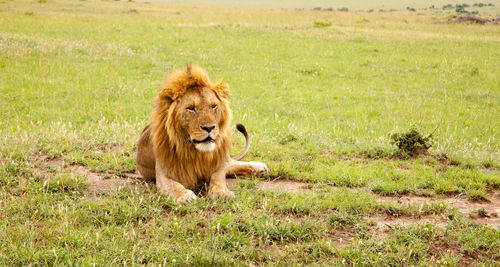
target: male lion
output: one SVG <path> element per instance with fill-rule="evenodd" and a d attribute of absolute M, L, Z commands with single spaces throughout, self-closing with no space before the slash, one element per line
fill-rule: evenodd
<path fill-rule="evenodd" d="M 156 179 L 156 184 L 159 192 L 167 195 L 176 202 L 189 202 L 196 199 L 196 195 L 190 190 L 204 183 L 208 183 L 208 197 L 214 199 L 220 197 L 231 197 L 235 195 L 226 187 L 226 175 L 256 175 L 264 173 L 268 170 L 265 164 L 258 162 L 243 162 L 237 161 L 245 155 L 249 147 L 249 139 L 243 126 L 238 124 L 238 130 L 244 134 L 247 142 L 244 152 L 233 159 L 230 158 L 232 135 L 230 124 L 232 113 L 228 106 L 227 97 L 230 89 L 226 83 L 213 84 L 209 79 L 205 71 L 198 66 L 188 67 L 184 71 L 174 71 L 167 79 L 155 100 L 156 107 L 152 115 L 152 123 L 144 129 L 138 141 L 136 162 L 140 175 L 146 179 Z"/>

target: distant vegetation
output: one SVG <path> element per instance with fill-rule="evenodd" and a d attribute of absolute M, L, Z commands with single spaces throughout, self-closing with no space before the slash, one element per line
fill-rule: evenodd
<path fill-rule="evenodd" d="M 326 8 L 316 7 L 311 10 L 320 11 L 334 11 L 334 8 L 330 7 Z M 350 10 L 346 7 L 341 7 L 343 8 L 338 8 L 337 11 L 342 12 L 347 12 Z"/>
<path fill-rule="evenodd" d="M 314 22 L 314 26 L 317 27 L 328 27 L 332 25 L 332 23 L 330 22 L 318 20 L 315 20 Z"/>
<path fill-rule="evenodd" d="M 477 10 L 471 11 L 465 9 L 471 7 L 472 6 L 470 5 L 465 3 L 463 4 L 458 4 L 454 5 L 450 4 L 445 5 L 441 8 L 444 10 L 456 10 L 454 11 L 458 14 L 478 14 L 479 12 Z M 496 6 L 492 3 L 476 3 L 472 5 L 474 7 L 480 7 L 478 8 L 485 7 L 491 7 Z"/>
<path fill-rule="evenodd" d="M 454 11 L 458 14 L 477 14 L 480 12 L 477 10 L 469 10 L 466 8 L 475 7 L 473 8 L 493 7 L 496 5 L 492 3 L 478 3 L 470 4 L 464 3 L 462 4 L 447 4 L 442 6 L 440 10 L 449 11 Z M 337 8 L 337 9 L 331 7 L 325 8 L 319 7 L 315 7 L 311 10 L 320 11 L 329 11 L 348 12 L 350 9 L 346 7 Z M 393 8 L 391 9 L 378 9 L 378 12 L 394 12 L 399 10 Z M 428 8 L 420 8 L 420 10 L 437 10 L 440 9 L 435 6 L 437 5 L 432 5 Z M 417 11 L 417 7 L 406 6 L 406 11 L 413 12 Z M 375 9 L 371 8 L 366 10 L 366 12 L 370 13 L 375 12 Z M 363 11 L 365 10 L 356 10 L 359 11 Z"/>

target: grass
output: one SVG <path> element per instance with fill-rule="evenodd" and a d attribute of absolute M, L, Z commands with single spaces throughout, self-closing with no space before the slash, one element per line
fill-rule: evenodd
<path fill-rule="evenodd" d="M 499 230 L 454 213 L 454 208 L 436 200 L 418 206 L 378 201 L 378 196 L 423 195 L 464 195 L 475 201 L 488 201 L 500 189 L 498 122 L 500 29 L 495 25 L 433 24 L 437 20 L 446 19 L 447 13 L 426 12 L 351 12 L 329 12 L 305 10 L 279 10 L 221 7 L 195 7 L 124 1 L 5 1 L 0 1 L 0 231 L 0 264 L 5 265 L 122 264 L 263 265 L 396 265 L 473 264 L 495 266 L 500 260 Z M 281 176 L 311 183 L 311 193 L 279 193 L 259 190 L 257 178 L 238 182 L 235 200 L 217 201 L 202 200 L 180 207 L 157 193 L 154 184 L 146 182 L 101 193 L 96 198 L 88 195 L 86 176 L 71 168 L 75 165 L 118 178 L 135 171 L 135 141 L 149 120 L 152 100 L 166 72 L 195 62 L 205 67 L 213 79 L 223 78 L 232 88 L 230 99 L 235 121 L 246 125 L 254 142 L 247 160 L 260 160 L 271 166 L 271 177 Z M 396 147 L 390 144 L 390 133 L 404 132 L 414 126 L 422 133 L 433 133 L 432 156 L 405 160 L 391 157 Z M 371 220 L 378 216 L 415 219 L 415 223 L 380 233 Z M 445 225 L 418 222 L 425 215 L 446 219 Z M 64 167 L 55 168 L 42 158 L 60 158 Z M 243 149 L 243 137 L 235 136 L 234 153 Z"/>

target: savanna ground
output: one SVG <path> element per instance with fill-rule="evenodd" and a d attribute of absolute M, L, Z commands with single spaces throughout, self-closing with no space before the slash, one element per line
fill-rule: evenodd
<path fill-rule="evenodd" d="M 180 6 L 162 3 L 111 1 L 22 1 L 0 0 L 0 265 L 91 265 L 183 264 L 198 265 L 394 265 L 498 266 L 500 259 L 499 207 L 500 203 L 499 101 L 500 87 L 500 26 L 496 25 L 433 23 L 447 19 L 451 12 L 439 10 L 380 12 L 326 12 L 322 11 Z M 134 160 L 135 141 L 149 120 L 153 98 L 167 72 L 189 63 L 197 63 L 206 68 L 213 79 L 223 78 L 232 88 L 230 99 L 235 121 L 245 124 L 253 139 L 251 151 L 245 159 L 267 162 L 272 172 L 266 177 L 230 179 L 229 183 L 236 196 L 233 200 L 200 200 L 187 205 L 177 205 L 157 193 L 154 184 L 138 180 Z M 388 134 L 406 131 L 413 126 L 424 134 L 433 133 L 432 154 L 409 159 L 396 156 Z M 243 149 L 243 137 L 235 134 L 234 155 Z M 498 7 L 487 7 L 484 14 L 498 14 Z"/>

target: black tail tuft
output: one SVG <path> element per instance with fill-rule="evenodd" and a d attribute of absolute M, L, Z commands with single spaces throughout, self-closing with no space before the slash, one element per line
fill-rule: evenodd
<path fill-rule="evenodd" d="M 236 125 L 237 130 L 241 132 L 244 136 L 247 136 L 248 134 L 246 130 L 245 126 L 239 123 L 237 124 Z"/>

